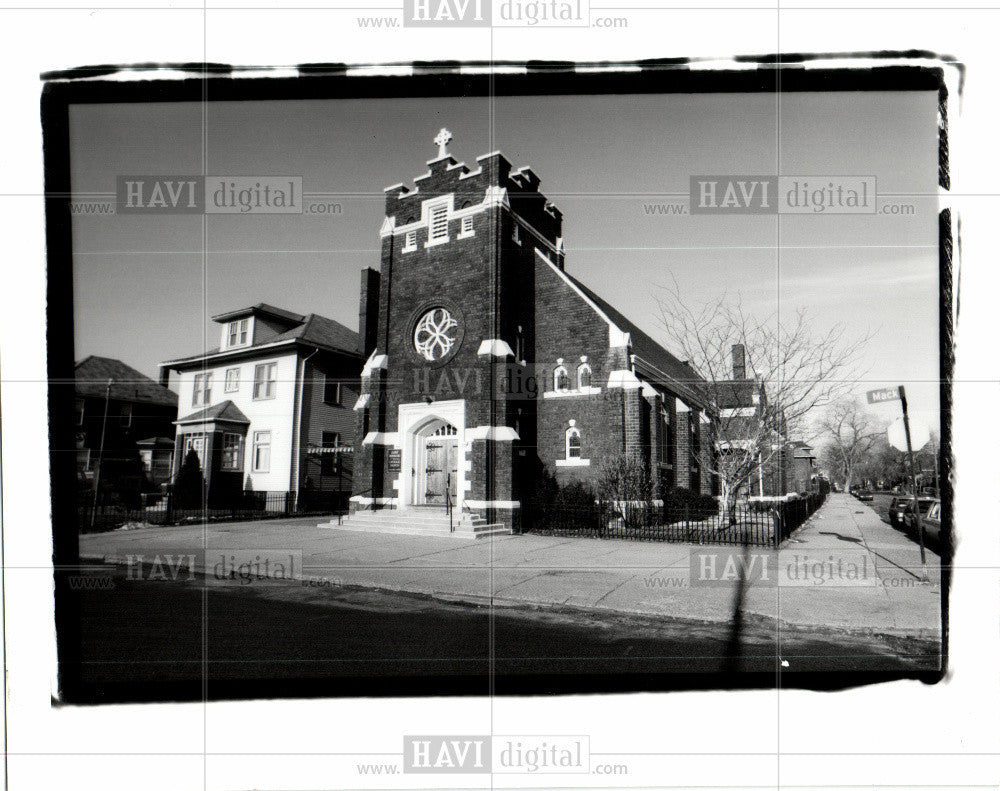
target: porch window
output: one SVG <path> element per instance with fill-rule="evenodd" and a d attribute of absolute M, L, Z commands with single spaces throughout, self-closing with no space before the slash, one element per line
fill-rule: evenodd
<path fill-rule="evenodd" d="M 277 363 L 274 362 L 255 365 L 253 399 L 258 400 L 273 399 L 275 396 Z"/>
<path fill-rule="evenodd" d="M 211 402 L 211 391 L 212 373 L 195 374 L 194 381 L 194 388 L 192 402 L 192 406 L 208 406 Z"/>
<path fill-rule="evenodd" d="M 223 437 L 223 445 L 221 469 L 229 471 L 236 471 L 242 469 L 242 447 L 243 439 L 241 435 L 236 433 L 225 433 Z"/>
<path fill-rule="evenodd" d="M 270 465 L 271 445 L 271 431 L 256 431 L 253 436 L 253 472 L 269 472 Z"/>
<path fill-rule="evenodd" d="M 205 442 L 205 435 L 201 433 L 185 435 L 184 456 L 182 460 L 182 464 L 187 458 L 190 452 L 194 451 L 198 460 L 199 466 L 204 470 Z"/>

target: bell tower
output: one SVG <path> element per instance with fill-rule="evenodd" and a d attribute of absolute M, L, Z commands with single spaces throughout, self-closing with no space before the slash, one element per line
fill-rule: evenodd
<path fill-rule="evenodd" d="M 477 157 L 474 168 L 456 160 L 448 149 L 454 135 L 444 127 L 432 138 L 438 152 L 409 188 L 401 182 L 385 188 L 385 217 L 381 227 L 380 273 L 364 275 L 362 333 L 374 347 L 363 369 L 352 503 L 357 507 L 393 506 L 401 510 L 450 503 L 492 521 L 511 523 L 511 512 L 518 508 L 534 438 L 534 403 L 521 392 L 511 392 L 509 382 L 533 362 L 535 299 L 534 266 L 539 252 L 562 269 L 561 212 L 538 191 L 540 181 L 530 167 L 515 169 L 499 150 Z"/>

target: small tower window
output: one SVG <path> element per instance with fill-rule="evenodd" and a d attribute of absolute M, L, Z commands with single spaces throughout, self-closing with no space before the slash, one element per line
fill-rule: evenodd
<path fill-rule="evenodd" d="M 416 230 L 406 231 L 404 245 L 402 249 L 403 252 L 409 252 L 416 249 Z"/>
<path fill-rule="evenodd" d="M 515 243 L 519 245 L 521 244 L 520 233 L 520 228 L 519 224 L 515 222 L 513 228 L 512 235 L 512 239 Z"/>
<path fill-rule="evenodd" d="M 577 370 L 577 385 L 578 389 L 583 390 L 590 387 L 592 378 L 592 370 L 589 364 L 585 361 L 580 364 Z"/>
<path fill-rule="evenodd" d="M 473 221 L 473 215 L 467 215 L 462 218 L 461 227 L 461 236 L 470 236 L 474 234 Z"/>

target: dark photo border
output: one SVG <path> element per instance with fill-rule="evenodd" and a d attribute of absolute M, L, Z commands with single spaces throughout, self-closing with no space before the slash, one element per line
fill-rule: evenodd
<path fill-rule="evenodd" d="M 73 104 L 236 101 L 540 95 L 873 91 L 937 91 L 940 99 L 939 187 L 949 189 L 946 69 L 950 60 L 931 53 L 863 53 L 866 62 L 851 66 L 852 56 L 789 55 L 735 59 L 758 64 L 756 69 L 691 70 L 687 59 L 668 59 L 620 64 L 586 64 L 601 70 L 580 72 L 576 63 L 532 61 L 518 64 L 525 73 L 460 73 L 460 69 L 477 65 L 485 72 L 501 63 L 413 62 L 411 75 L 349 74 L 347 64 L 307 64 L 299 67 L 297 76 L 242 79 L 238 68 L 215 64 L 97 66 L 45 74 L 41 100 L 44 152 L 47 265 L 47 321 L 49 446 L 59 693 L 53 704 L 317 697 L 583 694 L 783 687 L 835 690 L 908 677 L 932 684 L 946 676 L 948 659 L 948 608 L 951 573 L 954 492 L 951 478 L 953 343 L 953 222 L 949 208 L 939 212 L 939 303 L 941 442 L 939 464 L 943 507 L 942 596 L 942 669 L 934 672 L 888 673 L 864 671 L 783 673 L 777 663 L 774 672 L 741 674 L 620 673 L 613 676 L 569 673 L 489 677 L 482 675 L 352 676 L 332 681 L 305 678 L 282 681 L 265 678 L 236 682 L 196 680 L 190 682 L 89 684 L 81 676 L 81 614 L 78 597 L 68 588 L 67 577 L 80 571 L 75 485 L 75 456 L 59 450 L 74 447 L 74 326 L 69 107 Z M 821 58 L 837 58 L 846 65 L 835 68 L 803 68 L 805 61 Z M 115 81 L 113 75 L 133 69 L 150 73 L 150 79 Z M 899 65 L 899 59 L 934 59 L 941 65 Z M 156 69 L 169 70 L 173 77 L 156 78 Z"/>

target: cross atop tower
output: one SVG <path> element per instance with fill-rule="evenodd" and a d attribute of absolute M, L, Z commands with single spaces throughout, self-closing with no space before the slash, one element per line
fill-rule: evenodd
<path fill-rule="evenodd" d="M 438 158 L 442 158 L 448 156 L 447 147 L 448 143 L 454 138 L 451 132 L 445 128 L 442 128 L 434 139 L 433 142 L 439 145 Z"/>

